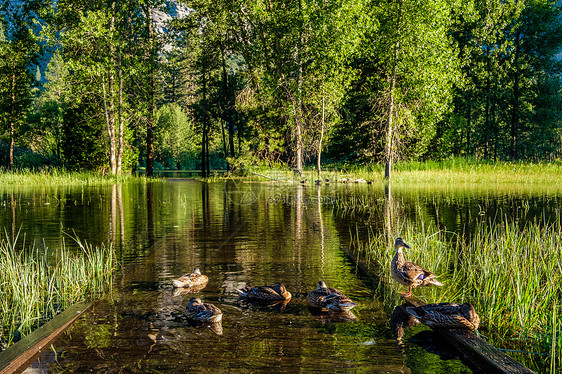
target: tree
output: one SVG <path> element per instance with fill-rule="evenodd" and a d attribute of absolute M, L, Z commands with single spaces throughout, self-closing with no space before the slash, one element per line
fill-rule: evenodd
<path fill-rule="evenodd" d="M 390 179 L 395 152 L 402 147 L 409 149 L 405 156 L 419 156 L 425 152 L 436 131 L 436 125 L 448 108 L 451 99 L 452 87 L 458 75 L 454 46 L 448 34 L 451 17 L 451 3 L 436 0 L 422 3 L 408 0 L 397 0 L 392 2 L 375 3 L 373 17 L 378 20 L 379 25 L 375 32 L 371 31 L 368 43 L 373 46 L 365 49 L 367 56 L 373 55 L 376 70 L 372 95 L 377 122 L 384 125 L 384 142 L 385 178 Z"/>
<path fill-rule="evenodd" d="M 31 148 L 49 156 L 54 155 L 58 162 L 62 162 L 62 138 L 63 116 L 66 105 L 67 90 L 66 83 L 68 75 L 68 69 L 64 61 L 60 52 L 56 51 L 51 58 L 45 72 L 45 90 L 42 91 L 35 101 L 34 115 L 30 118 L 30 125 L 34 125 L 33 130 L 33 140 L 31 144 Z"/>
<path fill-rule="evenodd" d="M 8 1 L 0 4 L 0 117 L 8 133 L 9 143 L 8 166 L 11 170 L 14 166 L 14 150 L 17 133 L 26 117 L 31 101 L 31 87 L 33 80 L 31 67 L 37 56 L 39 49 L 32 27 L 35 16 L 44 4 L 38 1 L 29 1 L 21 3 Z"/>

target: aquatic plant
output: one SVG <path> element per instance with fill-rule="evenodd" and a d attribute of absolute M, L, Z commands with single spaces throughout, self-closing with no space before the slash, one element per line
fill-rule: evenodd
<path fill-rule="evenodd" d="M 0 185 L 93 185 L 108 184 L 128 182 L 135 182 L 143 183 L 149 181 L 160 180 L 155 178 L 148 178 L 144 177 L 140 178 L 129 174 L 111 175 L 105 175 L 101 173 L 91 172 L 77 172 L 56 168 L 35 171 L 26 169 L 16 170 L 3 170 L 0 174 Z"/>
<path fill-rule="evenodd" d="M 65 247 L 64 242 L 60 250 L 54 251 L 34 245 L 26 247 L 24 239 L 20 246 L 17 237 L 13 238 L 0 239 L 0 344 L 7 347 L 21 336 L 27 334 L 52 317 L 72 304 L 100 294 L 110 286 L 114 267 L 114 257 L 112 248 L 95 247 L 76 238 L 79 250 L 75 253 Z"/>
<path fill-rule="evenodd" d="M 436 228 L 408 223 L 401 228 L 400 233 L 411 247 L 405 254 L 407 259 L 423 264 L 442 276 L 438 278 L 446 284 L 442 289 L 421 289 L 415 293 L 430 302 L 450 301 L 472 303 L 497 342 L 501 342 L 504 348 L 513 348 L 536 353 L 526 355 L 524 359 L 536 366 L 554 373 L 562 364 L 562 329 L 560 284 L 562 284 L 562 224 L 560 220 L 552 223 L 536 222 L 521 226 L 505 218 L 499 222 L 479 222 L 470 238 L 460 235 L 451 235 Z M 355 234 L 350 249 L 378 275 L 386 288 L 398 292 L 398 286 L 391 279 L 389 268 L 393 253 L 393 239 L 399 233 L 389 232 L 378 234 L 371 231 L 365 241 Z"/>

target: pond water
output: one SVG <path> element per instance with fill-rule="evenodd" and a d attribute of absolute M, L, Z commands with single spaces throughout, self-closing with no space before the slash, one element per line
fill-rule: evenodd
<path fill-rule="evenodd" d="M 321 186 L 268 183 L 219 182 L 213 183 L 185 180 L 170 180 L 158 183 L 117 185 L 98 187 L 59 187 L 13 188 L 0 190 L 0 222 L 9 238 L 20 232 L 19 240 L 34 241 L 55 250 L 63 241 L 72 248 L 74 235 L 95 245 L 111 243 L 115 248 L 120 268 L 112 290 L 55 342 L 52 349 L 33 364 L 37 372 L 241 372 L 313 372 L 468 373 L 476 371 L 423 326 L 408 329 L 400 345 L 388 321 L 394 303 L 383 300 L 379 287 L 358 271 L 341 248 L 347 246 L 352 235 L 383 227 L 384 186 L 332 184 Z M 393 188 L 392 195 L 405 219 L 426 220 L 454 232 L 462 232 L 484 217 L 495 217 L 506 214 L 521 220 L 550 219 L 559 214 L 560 196 L 557 191 L 500 189 L 496 190 L 472 188 L 450 190 L 418 186 L 414 188 Z M 339 289 L 359 304 L 347 318 L 314 313 L 306 307 L 305 296 L 321 280 Z M 283 281 L 294 298 L 284 307 L 256 306 L 239 301 L 236 289 L 249 285 L 270 284 Z M 181 316 L 187 302 L 192 295 L 217 306 L 224 312 L 221 329 L 190 325 Z M 179 294 L 170 286 L 172 280 L 197 266 L 209 277 L 208 286 L 195 294 Z M 359 208 L 352 211 L 343 206 L 351 201 Z"/>

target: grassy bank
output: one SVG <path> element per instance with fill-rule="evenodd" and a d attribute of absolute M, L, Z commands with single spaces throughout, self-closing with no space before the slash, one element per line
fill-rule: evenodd
<path fill-rule="evenodd" d="M 17 238 L 13 240 L 4 239 L 0 241 L 0 308 L 2 312 L 0 318 L 0 347 L 8 346 L 22 335 L 26 335 L 45 321 L 72 304 L 100 294 L 110 285 L 114 264 L 113 252 L 111 248 L 99 248 L 83 243 L 76 239 L 80 249 L 79 253 L 73 253 L 64 247 L 56 251 L 41 249 L 33 245 L 26 247 L 24 242 L 19 246 Z"/>
<path fill-rule="evenodd" d="M 556 373 L 562 365 L 562 320 L 560 283 L 562 285 L 562 225 L 560 221 L 547 225 L 529 224 L 521 228 L 515 223 L 506 221 L 495 224 L 481 222 L 469 240 L 465 237 L 455 236 L 452 241 L 449 234 L 434 229 L 407 225 L 402 230 L 401 235 L 412 248 L 406 251 L 406 257 L 441 275 L 440 279 L 446 284 L 443 288 L 431 288 L 417 289 L 413 292 L 430 302 L 472 302 L 481 317 L 484 325 L 504 348 L 529 351 L 522 359 L 523 363 L 544 372 Z M 371 233 L 366 241 L 355 238 L 352 242 L 352 251 L 366 263 L 382 280 L 389 287 L 397 292 L 403 292 L 404 288 L 391 279 L 389 268 L 394 254 L 393 244 L 394 238 L 389 235 Z"/>
<path fill-rule="evenodd" d="M 558 162 L 551 163 L 499 162 L 489 162 L 466 158 L 455 158 L 443 161 L 407 162 L 398 162 L 393 166 L 392 181 L 399 184 L 406 183 L 476 183 L 513 184 L 517 183 L 534 184 L 557 183 L 562 177 L 562 163 Z M 330 164 L 324 165 L 320 178 L 315 167 L 307 167 L 301 175 L 297 174 L 290 168 L 283 164 L 261 164 L 263 165 L 246 166 L 232 173 L 214 178 L 239 178 L 259 180 L 273 180 L 297 182 L 305 180 L 309 183 L 313 183 L 318 179 L 328 179 L 332 182 L 384 182 L 384 164 L 357 165 L 353 164 Z"/>
<path fill-rule="evenodd" d="M 68 171 L 61 169 L 51 169 L 39 171 L 33 171 L 25 169 L 12 171 L 6 170 L 0 171 L 0 185 L 97 185 L 118 183 L 131 182 L 136 182 L 143 183 L 151 179 L 143 177 L 137 177 L 129 174 L 115 175 L 104 175 L 100 173 L 90 172 L 78 172 Z"/>

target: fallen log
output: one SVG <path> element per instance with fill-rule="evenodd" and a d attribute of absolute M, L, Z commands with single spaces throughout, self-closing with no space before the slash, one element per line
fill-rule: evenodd
<path fill-rule="evenodd" d="M 487 373 L 533 374 L 534 372 L 500 350 L 479 337 L 473 332 L 468 330 L 454 329 L 432 329 L 450 343 L 478 368 Z M 356 264 L 357 268 L 369 276 L 378 284 L 380 280 L 376 278 L 358 258 L 345 248 L 341 248 L 352 261 Z M 414 297 L 406 297 L 405 300 L 415 306 L 421 306 L 426 304 L 424 302 Z"/>

